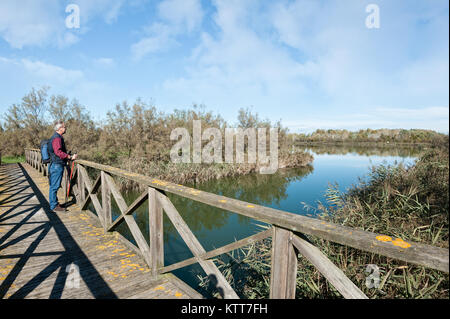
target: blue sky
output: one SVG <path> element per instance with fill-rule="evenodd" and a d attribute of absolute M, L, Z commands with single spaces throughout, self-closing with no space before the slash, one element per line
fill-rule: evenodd
<path fill-rule="evenodd" d="M 176 108 L 186 108 L 195 103 L 206 105 L 207 109 L 222 115 L 230 124 L 235 123 L 239 107 L 250 107 L 263 118 L 279 120 L 293 132 L 309 132 L 318 128 L 343 128 L 353 130 L 364 128 L 422 128 L 448 132 L 449 114 L 449 5 L 447 0 L 329 0 L 275 0 L 271 1 L 241 0 L 66 0 L 0 0 L 0 107 L 3 114 L 10 105 L 18 102 L 32 87 L 51 86 L 50 94 L 63 94 L 79 100 L 96 120 L 104 119 L 106 112 L 124 100 L 131 103 L 139 97 L 167 113 Z M 80 9 L 80 28 L 68 29 L 65 22 L 70 13 L 64 11 L 69 4 L 76 4 Z M 371 14 L 365 11 L 370 3 L 379 7 L 380 28 L 366 28 L 366 18 Z"/>

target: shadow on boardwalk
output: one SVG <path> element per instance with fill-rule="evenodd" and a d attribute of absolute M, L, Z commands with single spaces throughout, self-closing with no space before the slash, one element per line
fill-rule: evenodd
<path fill-rule="evenodd" d="M 53 213 L 49 208 L 47 197 L 49 189 L 48 179 L 28 164 L 11 164 L 0 167 L 0 298 L 71 299 L 99 298 L 118 299 L 126 298 L 133 299 L 192 299 L 203 298 L 200 294 L 171 273 L 166 273 L 155 277 L 151 275 L 151 271 L 137 247 L 124 239 L 118 232 L 106 232 L 95 214 L 89 210 L 83 211 L 75 204 L 71 205 L 66 213 Z"/>
<path fill-rule="evenodd" d="M 25 298 L 39 286 L 44 283 L 48 285 L 52 281 L 46 280 L 57 271 L 56 279 L 51 286 L 46 288 L 51 291 L 48 296 L 53 299 L 61 297 L 66 285 L 67 277 L 71 275 L 71 265 L 78 265 L 79 275 L 86 285 L 94 298 L 118 298 L 79 246 L 59 217 L 51 211 L 48 202 L 43 194 L 22 165 L 3 165 L 0 170 L 0 206 L 2 210 L 0 214 L 0 226 L 11 226 L 0 238 L 0 260 L 11 259 L 18 260 L 8 269 L 8 273 L 0 283 L 0 298 Z M 30 262 L 30 260 L 38 257 L 47 257 L 55 259 L 48 264 L 43 263 L 35 264 L 34 268 L 42 265 L 43 270 L 29 272 L 35 274 L 18 289 L 8 296 L 7 292 L 16 286 L 14 284 L 19 275 Z M 60 245 L 53 245 L 62 249 L 39 252 L 35 251 L 39 245 L 44 243 L 44 240 L 59 241 Z M 9 254 L 2 253 L 6 249 L 15 246 L 21 250 L 17 253 Z M 48 238 L 49 233 L 57 235 L 53 237 Z M 21 275 L 26 276 L 28 272 Z"/>

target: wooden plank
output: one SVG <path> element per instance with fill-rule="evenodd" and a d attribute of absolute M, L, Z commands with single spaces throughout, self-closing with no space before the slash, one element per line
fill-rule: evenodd
<path fill-rule="evenodd" d="M 75 194 L 73 190 L 74 186 L 78 182 L 76 182 L 78 178 L 78 170 L 75 166 L 74 169 L 72 173 L 72 178 L 70 180 L 70 185 L 69 196 L 70 194 L 70 193 Z M 47 177 L 48 175 L 48 165 L 46 165 L 47 167 Z M 67 191 L 64 193 L 67 194 Z"/>
<path fill-rule="evenodd" d="M 179 214 L 175 207 L 168 198 L 168 197 L 157 191 L 157 197 L 167 215 L 188 247 L 197 259 L 200 265 L 206 273 L 208 277 L 213 278 L 217 281 L 217 289 L 223 294 L 223 298 L 228 299 L 232 298 L 236 299 L 240 298 L 238 296 L 226 280 L 225 278 L 213 261 L 201 259 L 201 255 L 205 254 L 206 252 L 200 243 Z"/>
<path fill-rule="evenodd" d="M 206 252 L 201 245 L 195 236 L 189 228 L 189 227 L 181 217 L 175 207 L 169 199 L 163 194 L 158 192 L 157 197 L 161 205 L 171 221 L 187 245 L 194 255 L 198 257 L 200 255 Z"/>
<path fill-rule="evenodd" d="M 79 203 L 81 202 L 79 196 L 78 185 L 77 183 L 72 186 L 72 187 L 76 202 Z M 85 202 L 84 205 L 86 205 L 87 208 L 87 201 L 90 201 L 90 197 L 88 197 Z M 86 208 L 82 208 L 83 211 Z"/>
<path fill-rule="evenodd" d="M 37 155 L 38 167 L 38 172 L 40 172 L 41 174 L 42 170 L 42 157 L 40 153 L 40 151 Z"/>
<path fill-rule="evenodd" d="M 102 204 L 103 209 L 102 214 L 104 228 L 107 229 L 112 222 L 111 197 L 110 199 L 111 193 L 111 185 L 107 183 L 106 178 L 107 174 L 105 172 L 101 171 L 100 175 L 101 179 Z"/>
<path fill-rule="evenodd" d="M 113 230 L 114 235 L 119 238 L 124 245 L 128 248 L 132 250 L 143 259 L 145 260 L 145 259 L 140 249 L 135 245 L 118 232 L 114 231 Z M 94 224 L 97 226 L 102 226 L 99 218 L 93 213 L 89 210 L 88 210 L 83 212 L 83 213 L 87 213 L 90 217 L 94 219 Z"/>
<path fill-rule="evenodd" d="M 98 176 L 93 186 L 89 183 L 90 184 L 86 184 L 86 186 L 88 189 L 89 194 L 88 195 L 83 203 L 81 203 L 80 208 L 81 206 L 81 210 L 85 210 L 91 200 L 91 196 L 90 198 L 91 193 L 94 194 L 98 191 L 98 189 L 101 185 L 101 176 Z M 92 188 L 89 190 L 88 186 Z M 77 172 L 78 170 L 78 169 L 74 171 Z M 100 214 L 102 213 L 101 211 Z M 90 182 L 90 179 L 89 180 Z M 73 189 L 73 186 L 72 187 Z M 98 200 L 98 197 L 97 198 Z"/>
<path fill-rule="evenodd" d="M 192 299 L 203 299 L 203 296 L 196 291 L 188 285 L 183 281 L 171 273 L 167 273 L 169 274 L 164 274 L 163 277 L 165 277 L 177 287 L 185 294 L 191 298 Z"/>
<path fill-rule="evenodd" d="M 297 267 L 297 255 L 292 244 L 291 245 L 290 238 L 293 232 L 274 226 L 271 265 L 270 294 L 270 299 L 295 299 Z"/>
<path fill-rule="evenodd" d="M 108 231 L 112 231 L 124 221 L 124 215 L 129 215 L 135 212 L 148 198 L 148 192 L 146 191 L 140 195 L 127 209 L 124 214 L 118 217 L 111 225 L 108 229 Z"/>
<path fill-rule="evenodd" d="M 101 186 L 101 173 L 96 179 L 93 185 L 90 182 L 87 186 L 91 187 L 92 188 L 88 189 L 89 193 L 96 194 L 98 190 Z M 88 176 L 88 175 L 85 169 L 85 175 Z M 88 180 L 90 181 L 90 179 Z"/>
<path fill-rule="evenodd" d="M 253 243 L 264 239 L 272 235 L 273 229 L 269 229 L 264 231 L 263 231 L 240 240 L 210 251 L 204 254 L 199 256 L 202 260 L 203 259 L 207 260 L 228 252 Z M 161 273 L 170 272 L 180 268 L 188 266 L 197 262 L 198 257 L 193 257 L 188 259 L 172 264 L 161 269 Z"/>
<path fill-rule="evenodd" d="M 105 172 L 101 171 L 100 174 L 101 183 L 102 191 L 102 215 L 101 215 L 103 227 L 108 227 L 108 217 L 112 216 L 111 209 L 111 191 L 110 186 L 107 182 L 106 177 L 107 176 Z"/>
<path fill-rule="evenodd" d="M 79 187 L 80 195 L 81 202 L 84 202 L 86 198 L 85 193 L 85 187 L 83 179 L 83 176 L 80 171 L 83 167 L 80 165 L 77 166 L 78 170 L 78 177 L 77 179 Z"/>
<path fill-rule="evenodd" d="M 369 299 L 351 280 L 316 247 L 307 241 L 294 234 L 291 239 L 293 244 L 305 258 L 307 258 L 336 289 L 347 299 Z"/>
<path fill-rule="evenodd" d="M 88 195 L 85 200 L 82 210 L 83 210 L 89 201 L 90 198 L 92 202 L 97 213 L 99 217 L 103 215 L 103 209 L 98 199 L 97 195 L 92 193 L 93 187 L 90 179 L 85 168 L 80 165 L 78 165 L 78 170 L 79 174 L 82 178 L 82 180 L 85 186 L 88 191 Z M 95 184 L 99 183 L 98 177 L 95 183 Z"/>
<path fill-rule="evenodd" d="M 64 196 L 64 202 L 65 204 L 68 200 L 67 192 L 67 188 L 68 176 L 66 166 L 63 166 L 63 171 L 62 184 L 62 188 Z"/>
<path fill-rule="evenodd" d="M 316 219 L 250 203 L 202 191 L 130 172 L 109 166 L 82 160 L 77 160 L 78 163 L 108 172 L 115 175 L 135 181 L 142 184 L 226 210 L 297 232 L 312 235 L 344 245 L 370 252 L 439 270 L 449 273 L 449 250 L 428 245 L 408 241 L 404 245 L 404 241 L 383 241 L 377 239 L 381 234 L 369 232 Z"/>
<path fill-rule="evenodd" d="M 163 216 L 163 210 L 161 204 L 158 199 L 155 188 L 148 188 L 149 210 L 149 231 L 150 253 L 152 257 L 152 262 L 151 267 L 153 276 L 157 276 L 160 268 L 164 267 L 164 257 Z"/>
<path fill-rule="evenodd" d="M 114 198 L 127 224 L 130 231 L 138 246 L 141 251 L 143 256 L 150 268 L 151 266 L 151 256 L 149 247 L 133 216 L 124 214 L 128 208 L 126 203 L 117 188 L 114 181 L 110 175 L 104 173 L 104 178 L 108 184 L 110 191 Z"/>

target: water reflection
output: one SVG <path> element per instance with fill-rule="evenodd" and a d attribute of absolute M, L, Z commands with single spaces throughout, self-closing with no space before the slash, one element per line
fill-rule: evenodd
<path fill-rule="evenodd" d="M 419 157 L 428 147 L 424 145 L 408 146 L 396 145 L 392 145 L 384 143 L 376 146 L 347 145 L 341 145 L 325 144 L 319 145 L 314 144 L 306 145 L 298 145 L 293 148 L 295 150 L 303 150 L 320 155 L 324 154 L 333 155 L 344 155 L 351 154 L 365 156 L 386 156 L 409 157 Z"/>
<path fill-rule="evenodd" d="M 264 175 L 260 174 L 253 174 L 236 178 L 226 178 L 216 181 L 211 181 L 197 185 L 185 185 L 187 186 L 224 196 L 262 205 L 278 204 L 289 196 L 286 191 L 289 184 L 293 182 L 299 182 L 313 171 L 313 166 L 309 165 L 301 168 L 280 170 L 275 174 Z M 230 222 L 231 216 L 236 215 L 236 222 L 242 226 L 250 224 L 251 220 L 244 216 L 228 212 L 222 209 L 214 207 L 175 195 L 169 193 L 168 196 L 184 220 L 194 233 L 211 231 L 222 228 Z M 148 210 L 148 202 L 146 201 L 135 213 L 136 220 L 145 237 L 149 239 Z M 177 232 L 175 228 L 165 215 L 164 226 L 164 240 L 167 241 L 172 236 L 176 236 Z M 139 192 L 132 191 L 122 195 L 129 206 L 136 198 L 140 196 Z M 119 210 L 114 200 L 112 206 L 112 210 L 113 220 L 119 216 Z M 126 237 L 132 239 L 126 228 L 122 225 L 117 229 Z"/>
<path fill-rule="evenodd" d="M 312 173 L 313 169 L 312 165 L 293 169 L 279 169 L 276 174 L 252 174 L 235 178 L 226 178 L 215 181 L 211 181 L 197 185 L 187 185 L 202 190 L 252 203 L 263 205 L 267 205 L 272 203 L 279 204 L 281 200 L 286 199 L 288 195 L 286 191 L 289 184 L 293 182 L 299 182 L 308 175 Z"/>

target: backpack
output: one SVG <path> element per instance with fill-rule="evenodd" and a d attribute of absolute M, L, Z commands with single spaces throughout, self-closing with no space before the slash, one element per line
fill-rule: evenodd
<path fill-rule="evenodd" d="M 43 164 L 47 164 L 50 163 L 51 159 L 50 158 L 49 147 L 49 143 L 50 139 L 46 139 L 48 140 L 42 140 L 40 144 L 41 158 L 41 160 Z"/>

